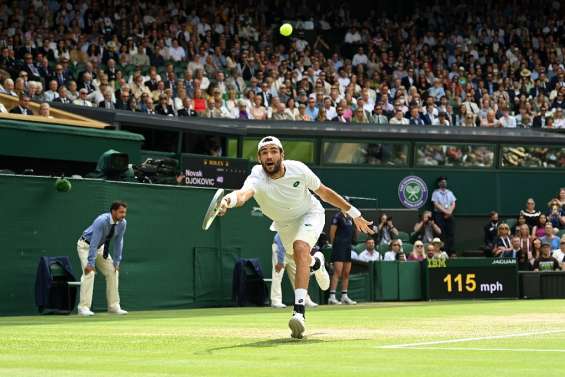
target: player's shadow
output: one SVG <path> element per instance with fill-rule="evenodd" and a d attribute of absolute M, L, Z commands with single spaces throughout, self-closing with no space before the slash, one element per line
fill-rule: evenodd
<path fill-rule="evenodd" d="M 212 353 L 215 351 L 219 351 L 236 349 L 245 348 L 262 348 L 275 347 L 283 345 L 309 345 L 317 343 L 326 343 L 329 341 L 317 339 L 310 339 L 306 338 L 301 340 L 289 338 L 279 338 L 277 339 L 272 339 L 261 341 L 249 343 L 239 344 L 230 346 L 211 348 L 204 351 L 204 353 Z"/>

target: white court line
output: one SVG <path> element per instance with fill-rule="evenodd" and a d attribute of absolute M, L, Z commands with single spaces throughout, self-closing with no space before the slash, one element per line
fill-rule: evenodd
<path fill-rule="evenodd" d="M 539 335 L 543 335 L 559 333 L 564 333 L 565 329 L 558 330 L 550 330 L 534 332 L 509 334 L 503 335 L 499 335 L 480 337 L 464 338 L 433 341 L 414 343 L 391 345 L 380 346 L 377 348 L 384 349 L 413 348 L 423 346 L 445 344 L 458 343 L 476 341 L 499 339 L 502 339 L 518 337 L 523 337 Z"/>
<path fill-rule="evenodd" d="M 402 347 L 402 349 L 427 350 L 457 351 L 482 351 L 486 352 L 497 351 L 525 352 L 544 352 L 565 353 L 565 349 L 543 349 L 521 348 L 478 348 L 474 347 L 470 348 L 464 347 Z"/>

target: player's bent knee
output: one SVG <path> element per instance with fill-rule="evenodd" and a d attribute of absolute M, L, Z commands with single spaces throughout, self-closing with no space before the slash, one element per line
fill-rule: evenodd
<path fill-rule="evenodd" d="M 296 263 L 298 264 L 301 262 L 305 263 L 309 263 L 310 259 L 310 255 L 309 246 L 306 242 L 296 240 L 298 241 L 294 241 L 293 246 L 294 254 L 293 252 L 293 257 Z"/>

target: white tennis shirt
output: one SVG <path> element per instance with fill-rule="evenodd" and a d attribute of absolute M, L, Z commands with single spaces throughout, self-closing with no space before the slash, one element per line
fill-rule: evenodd
<path fill-rule="evenodd" d="M 281 224 L 287 223 L 295 221 L 307 213 L 312 211 L 324 213 L 324 209 L 318 200 L 309 190 L 315 191 L 320 187 L 321 183 L 320 179 L 314 174 L 308 166 L 301 162 L 292 160 L 284 160 L 284 165 L 286 169 L 284 176 L 277 179 L 271 179 L 265 172 L 261 165 L 254 166 L 250 174 L 244 183 L 243 189 L 251 189 L 254 193 L 254 198 L 259 205 L 264 215 L 268 217 L 276 223 Z"/>

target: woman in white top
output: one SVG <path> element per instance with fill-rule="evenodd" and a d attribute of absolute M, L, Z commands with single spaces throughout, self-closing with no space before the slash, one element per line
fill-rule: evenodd
<path fill-rule="evenodd" d="M 227 92 L 227 96 L 228 98 L 226 99 L 224 104 L 227 109 L 230 113 L 232 118 L 235 119 L 239 117 L 239 107 L 238 105 L 239 101 L 237 97 L 237 93 L 235 89 L 231 88 L 229 88 Z"/>
<path fill-rule="evenodd" d="M 179 86 L 177 90 L 177 95 L 174 99 L 174 108 L 176 111 L 180 110 L 184 108 L 184 100 L 187 96 L 185 88 Z"/>
<path fill-rule="evenodd" d="M 402 249 L 402 247 L 401 240 L 397 239 L 395 239 L 390 242 L 389 247 L 390 250 L 385 253 L 383 260 L 386 261 L 406 261 L 406 257 Z"/>
<path fill-rule="evenodd" d="M 289 98 L 286 103 L 286 107 L 285 112 L 286 112 L 291 116 L 293 120 L 300 120 L 300 114 L 298 109 L 295 104 L 295 100 L 293 98 Z"/>

